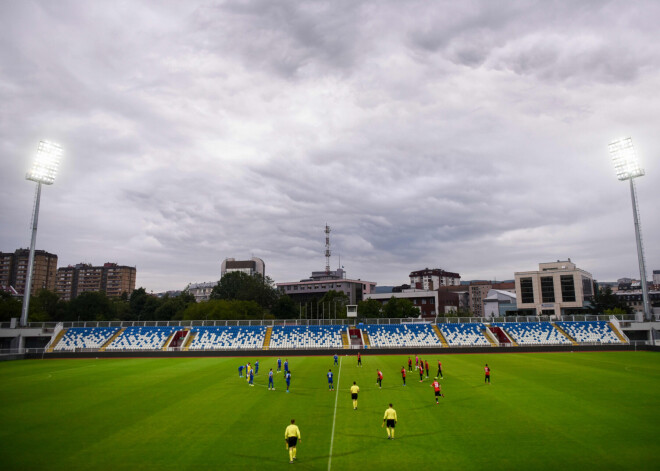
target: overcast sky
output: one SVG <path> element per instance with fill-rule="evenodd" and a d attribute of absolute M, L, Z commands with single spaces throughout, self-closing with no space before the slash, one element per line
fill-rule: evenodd
<path fill-rule="evenodd" d="M 37 247 L 59 255 L 59 265 L 113 262 L 137 267 L 137 285 L 154 292 L 184 288 L 188 283 L 219 280 L 222 259 L 262 257 L 268 275 L 278 282 L 295 281 L 324 268 L 325 223 L 331 226 L 332 269 L 341 261 L 349 276 L 383 284 L 405 284 L 411 271 L 429 267 L 458 272 L 463 279 L 512 279 L 514 272 L 538 269 L 538 263 L 569 258 L 600 281 L 639 276 L 629 185 L 616 179 L 606 145 L 616 137 L 631 136 L 647 175 L 636 180 L 649 275 L 660 266 L 659 244 L 660 157 L 660 1 L 338 1 L 118 1 L 6 0 L 0 4 L 0 252 L 28 246 L 35 184 L 23 178 L 41 138 L 59 142 L 66 150 L 57 181 L 43 190 Z"/>

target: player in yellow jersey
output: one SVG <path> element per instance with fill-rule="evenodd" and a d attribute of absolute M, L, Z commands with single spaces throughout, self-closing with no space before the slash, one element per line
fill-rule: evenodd
<path fill-rule="evenodd" d="M 392 403 L 390 403 L 388 408 L 385 412 L 382 427 L 387 426 L 388 439 L 394 439 L 395 426 L 397 422 L 397 414 L 393 407 Z"/>
<path fill-rule="evenodd" d="M 351 397 L 353 402 L 354 410 L 358 409 L 357 408 L 357 405 L 359 388 L 356 384 L 356 382 L 354 382 L 350 389 L 351 393 Z"/>
<path fill-rule="evenodd" d="M 289 452 L 290 463 L 297 459 L 296 456 L 296 452 L 297 442 L 302 441 L 300 431 L 297 425 L 295 425 L 295 419 L 291 419 L 291 424 L 286 428 L 285 433 L 285 438 L 286 446 Z"/>

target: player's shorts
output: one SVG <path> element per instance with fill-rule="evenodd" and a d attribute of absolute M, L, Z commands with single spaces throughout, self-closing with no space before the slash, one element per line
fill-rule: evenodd
<path fill-rule="evenodd" d="M 435 391 L 435 396 L 438 397 L 441 395 L 440 391 Z"/>
<path fill-rule="evenodd" d="M 387 419 L 387 427 L 395 428 L 395 420 L 393 419 Z"/>
<path fill-rule="evenodd" d="M 292 436 L 287 438 L 289 447 L 296 447 L 298 438 L 296 436 Z"/>
<path fill-rule="evenodd" d="M 357 400 L 358 399 L 358 395 L 357 393 L 353 393 L 352 392 L 351 397 L 353 400 Z"/>

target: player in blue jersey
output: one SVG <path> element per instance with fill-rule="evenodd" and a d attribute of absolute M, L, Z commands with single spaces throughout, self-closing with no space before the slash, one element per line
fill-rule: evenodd
<path fill-rule="evenodd" d="M 254 386 L 253 380 L 254 378 L 254 370 L 250 369 L 249 374 L 249 384 L 250 386 Z"/>
<path fill-rule="evenodd" d="M 286 391 L 287 393 L 291 392 L 289 390 L 291 378 L 291 372 L 289 371 L 287 371 L 285 375 L 286 385 Z"/>
<path fill-rule="evenodd" d="M 274 390 L 273 373 L 272 367 L 269 372 L 268 387 L 269 390 Z"/>
<path fill-rule="evenodd" d="M 254 373 L 255 375 L 258 374 L 259 366 L 259 362 L 260 361 L 256 360 L 255 365 L 255 369 Z"/>
<path fill-rule="evenodd" d="M 328 382 L 328 386 L 330 391 L 334 390 L 333 379 L 333 374 L 331 370 L 330 368 L 327 374 Z"/>
<path fill-rule="evenodd" d="M 285 359 L 284 366 L 284 371 L 286 374 L 289 370 L 288 365 L 289 367 L 288 363 L 288 359 Z"/>
<path fill-rule="evenodd" d="M 334 357 L 334 365 L 338 365 L 338 356 L 335 352 Z"/>
<path fill-rule="evenodd" d="M 281 372 L 281 368 L 282 364 L 281 358 L 278 358 L 277 361 L 277 371 L 278 373 Z"/>
<path fill-rule="evenodd" d="M 244 365 L 240 365 L 238 368 L 239 378 L 242 378 L 242 374 L 244 367 Z"/>

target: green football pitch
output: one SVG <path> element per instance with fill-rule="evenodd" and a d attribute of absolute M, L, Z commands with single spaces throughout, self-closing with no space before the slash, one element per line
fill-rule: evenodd
<path fill-rule="evenodd" d="M 660 356 L 652 352 L 428 355 L 431 377 L 420 383 L 418 374 L 408 373 L 406 388 L 402 386 L 400 370 L 409 356 L 363 355 L 363 367 L 357 367 L 355 357 L 340 353 L 340 366 L 334 366 L 332 356 L 288 358 L 292 373 L 291 392 L 287 394 L 282 373 L 275 374 L 275 391 L 267 390 L 267 372 L 276 366 L 276 358 L 261 358 L 254 388 L 238 377 L 238 366 L 257 357 L 211 358 L 28 360 L 0 363 L 0 467 L 4 470 L 138 469 L 142 470 L 255 469 L 363 470 L 408 469 L 553 469 L 657 469 L 660 452 Z M 302 433 L 295 464 L 289 464 L 283 432 L 293 417 Z M 398 412 L 395 440 L 389 440 L 381 423 L 389 402 Z M 437 406 L 431 384 L 439 358 L 443 363 L 443 397 Z M 349 389 L 354 380 L 360 388 L 358 410 L 353 410 Z M 492 368 L 492 385 L 484 385 L 484 363 Z M 332 367 L 336 392 L 329 391 L 326 374 Z M 384 377 L 382 390 L 376 384 L 376 369 L 382 369 Z"/>

